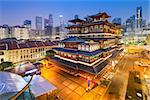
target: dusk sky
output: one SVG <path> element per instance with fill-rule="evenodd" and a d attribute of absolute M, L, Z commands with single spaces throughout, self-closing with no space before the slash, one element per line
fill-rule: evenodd
<path fill-rule="evenodd" d="M 141 6 L 143 11 L 143 18 L 147 20 L 150 20 L 149 15 L 150 15 L 149 11 L 150 7 L 150 0 L 0 0 L 0 25 L 7 24 L 12 26 L 15 25 L 22 25 L 24 20 L 28 19 L 32 21 L 32 25 L 34 29 L 35 25 L 35 16 L 40 16 L 44 18 L 47 18 L 49 14 L 53 14 L 54 24 L 54 25 L 58 25 L 59 19 L 59 15 L 63 15 L 64 21 L 67 22 L 67 20 L 75 18 L 74 17 L 74 15 L 78 14 L 80 18 L 84 18 L 85 16 L 95 14 L 99 12 L 106 12 L 113 17 L 109 20 L 111 21 L 113 18 L 117 17 L 121 17 L 123 21 L 123 22 L 128 18 L 134 14 L 136 14 L 136 7 Z"/>

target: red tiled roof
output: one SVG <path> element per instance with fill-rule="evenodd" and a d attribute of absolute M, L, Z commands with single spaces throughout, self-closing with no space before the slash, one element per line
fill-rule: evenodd
<path fill-rule="evenodd" d="M 77 22 L 86 22 L 84 20 L 77 18 L 78 19 L 69 20 L 68 22 L 76 23 Z"/>
<path fill-rule="evenodd" d="M 18 44 L 21 49 L 24 48 L 28 48 L 30 46 L 26 43 L 21 43 L 19 44 Z"/>
<path fill-rule="evenodd" d="M 44 46 L 46 45 L 42 42 L 37 42 L 35 43 L 39 46 Z"/>
<path fill-rule="evenodd" d="M 55 45 L 51 42 L 48 41 L 44 42 L 45 47 L 46 46 L 48 46 Z"/>
<path fill-rule="evenodd" d="M 112 17 L 110 16 L 105 12 L 102 13 L 100 13 L 93 15 L 89 16 L 92 18 L 100 17 L 104 16 L 106 18 Z"/>
<path fill-rule="evenodd" d="M 48 42 L 34 41 L 29 41 L 20 43 L 9 41 L 11 42 L 4 42 L 0 44 L 0 50 L 10 50 L 19 49 L 28 48 L 41 47 L 46 46 L 50 46 L 54 45 L 54 43 L 47 41 Z"/>
<path fill-rule="evenodd" d="M 0 44 L 0 50 L 6 50 L 6 44 L 2 44 L 1 46 Z"/>
<path fill-rule="evenodd" d="M 8 46 L 8 50 L 18 49 L 17 43 L 13 42 L 14 43 L 7 43 Z"/>
<path fill-rule="evenodd" d="M 30 41 L 26 43 L 30 46 L 28 47 L 37 47 L 36 43 L 34 41 Z"/>

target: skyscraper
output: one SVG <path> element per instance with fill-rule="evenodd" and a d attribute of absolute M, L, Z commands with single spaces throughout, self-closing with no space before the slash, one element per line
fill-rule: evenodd
<path fill-rule="evenodd" d="M 139 31 L 142 26 L 142 7 L 137 7 L 137 28 Z"/>
<path fill-rule="evenodd" d="M 126 20 L 126 31 L 129 31 L 132 32 L 130 31 L 134 32 L 135 30 L 135 15 L 132 16 Z"/>
<path fill-rule="evenodd" d="M 52 14 L 49 14 L 49 25 L 52 26 L 53 26 L 53 19 Z"/>
<path fill-rule="evenodd" d="M 52 33 L 53 25 L 53 21 L 52 14 L 50 14 L 48 20 L 46 17 L 44 20 L 44 30 L 46 35 L 51 35 Z"/>
<path fill-rule="evenodd" d="M 60 32 L 64 32 L 64 24 L 63 15 L 59 15 L 59 20 L 60 28 Z"/>
<path fill-rule="evenodd" d="M 147 24 L 147 28 L 148 26 L 150 29 L 150 20 Z"/>
<path fill-rule="evenodd" d="M 31 28 L 31 20 L 25 20 L 23 25 L 24 27 Z"/>
<path fill-rule="evenodd" d="M 114 18 L 112 21 L 113 24 L 117 25 L 121 25 L 121 18 Z"/>
<path fill-rule="evenodd" d="M 49 16 L 49 18 L 45 18 L 44 21 L 44 26 L 53 26 L 53 18 L 51 13 Z"/>
<path fill-rule="evenodd" d="M 42 17 L 36 16 L 36 20 L 35 25 L 36 23 L 36 29 L 38 30 L 42 30 Z"/>
<path fill-rule="evenodd" d="M 49 26 L 49 19 L 45 18 L 44 19 L 44 27 L 47 26 Z"/>
<path fill-rule="evenodd" d="M 147 24 L 145 19 L 142 19 L 142 28 L 144 28 L 148 25 Z"/>

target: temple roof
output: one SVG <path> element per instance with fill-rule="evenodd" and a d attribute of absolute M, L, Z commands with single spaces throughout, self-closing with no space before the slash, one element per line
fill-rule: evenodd
<path fill-rule="evenodd" d="M 103 52 L 103 50 L 99 49 L 100 50 L 92 51 L 93 52 L 85 51 L 80 51 L 79 49 L 78 54 L 89 56 L 93 56 Z"/>
<path fill-rule="evenodd" d="M 88 51 L 84 51 L 72 49 L 62 48 L 53 48 L 53 50 L 55 50 L 63 52 L 71 53 L 75 54 L 79 54 L 89 56 L 93 56 L 102 52 L 104 51 L 100 49 L 95 51 L 90 52 Z"/>
<path fill-rule="evenodd" d="M 84 40 L 82 39 L 77 38 L 79 37 L 72 36 L 74 37 L 70 37 L 63 40 L 60 42 L 84 42 Z"/>
<path fill-rule="evenodd" d="M 116 26 L 114 24 L 110 23 L 106 20 L 107 21 L 98 21 L 94 22 L 94 21 L 89 23 L 85 23 L 81 25 L 82 24 L 69 25 L 66 27 L 64 28 L 69 28 L 67 29 L 74 27 L 78 28 L 77 27 L 79 28 L 93 25 L 100 25 L 104 24 L 112 26 Z"/>
<path fill-rule="evenodd" d="M 74 63 L 66 60 L 61 60 L 63 59 L 57 58 L 55 57 L 54 59 L 60 63 L 65 66 L 73 69 L 80 70 L 91 73 L 92 74 L 96 74 L 102 70 L 109 62 L 105 60 L 106 61 L 101 62 L 98 66 L 94 67 L 89 67 L 89 66 L 78 63 Z"/>
<path fill-rule="evenodd" d="M 101 38 L 91 37 L 85 37 L 82 39 L 88 40 L 101 41 L 108 40 L 115 39 L 115 37 L 108 37 L 110 38 L 104 37 L 106 38 L 102 37 Z"/>
<path fill-rule="evenodd" d="M 112 17 L 110 16 L 105 12 L 102 13 L 98 13 L 94 15 L 89 16 L 89 17 L 94 18 L 99 17 L 103 17 L 104 16 L 106 18 Z"/>
<path fill-rule="evenodd" d="M 72 27 L 76 28 L 80 28 L 85 26 L 84 25 L 76 24 L 74 25 L 69 25 L 64 28 L 70 29 L 68 28 L 74 28 Z"/>
<path fill-rule="evenodd" d="M 69 20 L 68 22 L 76 23 L 77 22 L 86 22 L 84 20 L 77 18 L 78 19 Z"/>
<path fill-rule="evenodd" d="M 77 54 L 77 50 L 70 49 L 55 47 L 57 48 L 53 48 L 53 50 L 57 50 L 58 51 L 70 53 Z"/>

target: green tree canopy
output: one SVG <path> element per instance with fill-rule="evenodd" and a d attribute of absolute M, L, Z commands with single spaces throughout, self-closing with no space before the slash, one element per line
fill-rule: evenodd
<path fill-rule="evenodd" d="M 49 51 L 46 51 L 46 56 L 49 57 L 53 57 L 55 55 L 55 51 L 51 50 L 47 50 Z"/>
<path fill-rule="evenodd" d="M 150 45 L 150 34 L 148 34 L 148 36 L 146 38 L 146 44 Z"/>
<path fill-rule="evenodd" d="M 2 71 L 6 68 L 13 66 L 13 63 L 11 62 L 4 62 L 0 63 L 0 70 Z"/>

